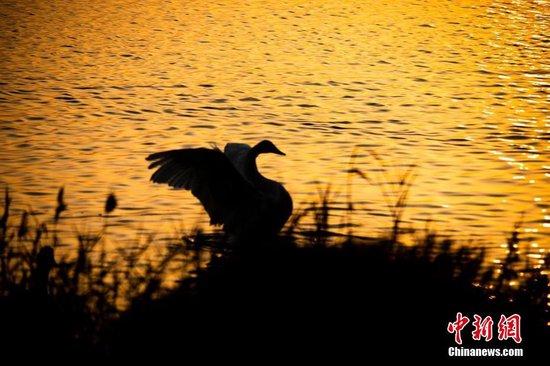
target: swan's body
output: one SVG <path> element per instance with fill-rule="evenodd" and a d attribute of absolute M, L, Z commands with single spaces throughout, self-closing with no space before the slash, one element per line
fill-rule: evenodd
<path fill-rule="evenodd" d="M 218 149 L 199 148 L 174 150 L 151 154 L 146 159 L 152 162 L 148 168 L 158 168 L 150 179 L 154 182 L 167 184 L 175 188 L 190 190 L 193 195 L 198 198 L 208 214 L 212 225 L 222 225 L 225 231 L 239 238 L 274 235 L 278 233 L 292 213 L 292 200 L 288 192 L 280 183 L 263 177 L 257 169 L 256 158 L 262 153 L 284 154 L 269 141 L 265 140 L 252 147 L 246 144 L 230 143 L 225 146 L 224 152 Z"/>

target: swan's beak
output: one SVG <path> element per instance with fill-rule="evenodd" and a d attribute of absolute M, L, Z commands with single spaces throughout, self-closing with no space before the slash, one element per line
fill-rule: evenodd
<path fill-rule="evenodd" d="M 272 152 L 275 154 L 285 156 L 287 155 L 276 147 L 274 145 L 274 150 Z"/>

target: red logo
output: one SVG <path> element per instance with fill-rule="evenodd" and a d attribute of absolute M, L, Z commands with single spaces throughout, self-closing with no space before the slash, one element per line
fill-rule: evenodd
<path fill-rule="evenodd" d="M 450 322 L 448 323 L 447 330 L 450 333 L 454 333 L 455 335 L 455 342 L 458 344 L 462 344 L 461 332 L 464 327 L 468 324 L 470 320 L 469 321 L 468 317 L 464 317 L 463 318 L 462 313 L 458 312 L 456 316 L 456 321 L 452 323 Z"/>
<path fill-rule="evenodd" d="M 482 320 L 481 316 L 475 314 L 474 317 L 475 321 L 471 324 L 476 328 L 472 332 L 472 338 L 477 341 L 483 338 L 488 342 L 493 338 L 493 325 L 494 323 L 491 316 L 487 316 Z"/>
<path fill-rule="evenodd" d="M 506 340 L 511 337 L 516 343 L 521 343 L 522 340 L 520 330 L 520 326 L 521 318 L 519 314 L 514 314 L 506 318 L 504 315 L 501 315 L 498 325 L 498 340 Z"/>
<path fill-rule="evenodd" d="M 521 330 L 521 316 L 518 314 L 513 314 L 508 317 L 501 315 L 498 324 L 498 340 L 506 340 L 511 339 L 518 343 L 522 343 Z M 471 332 L 473 340 L 478 341 L 483 338 L 487 342 L 491 341 L 493 337 L 493 328 L 494 322 L 491 316 L 487 316 L 483 319 L 479 314 L 474 314 L 474 320 L 472 324 L 475 329 Z M 461 332 L 471 320 L 468 317 L 463 315 L 460 311 L 456 315 L 456 321 L 448 323 L 447 330 L 449 333 L 454 334 L 455 343 L 462 344 L 462 337 Z"/>

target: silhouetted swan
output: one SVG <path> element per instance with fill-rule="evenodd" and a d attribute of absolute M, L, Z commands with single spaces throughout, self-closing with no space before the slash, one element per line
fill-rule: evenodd
<path fill-rule="evenodd" d="M 253 147 L 239 143 L 228 143 L 223 152 L 217 148 L 192 148 L 166 151 L 152 154 L 147 157 L 147 161 L 152 161 L 148 168 L 157 168 L 151 178 L 154 183 L 165 183 L 172 187 L 189 190 L 200 201 L 210 218 L 210 223 L 214 225 L 222 225 L 226 232 L 239 238 L 274 235 L 278 233 L 292 213 L 292 198 L 282 185 L 261 175 L 256 164 L 256 158 L 263 153 L 272 153 L 285 156 L 270 140 L 263 140 Z"/>

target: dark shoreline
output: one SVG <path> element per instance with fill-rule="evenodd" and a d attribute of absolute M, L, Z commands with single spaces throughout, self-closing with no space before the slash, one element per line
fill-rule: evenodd
<path fill-rule="evenodd" d="M 62 363 L 76 361 L 190 359 L 194 357 L 246 359 L 255 354 L 266 359 L 273 357 L 313 360 L 333 358 L 344 362 L 356 357 L 366 360 L 377 355 L 389 359 L 450 361 L 446 350 L 456 345 L 445 327 L 460 312 L 472 318 L 474 314 L 493 317 L 497 322 L 500 315 L 521 314 L 523 342 L 519 345 L 511 340 L 471 341 L 471 328 L 464 329 L 465 347 L 524 348 L 523 360 L 542 360 L 549 340 L 548 277 L 542 272 L 550 268 L 549 256 L 542 267 L 532 267 L 519 249 L 521 242 L 517 226 L 511 230 L 507 254 L 500 265 L 485 266 L 483 248 L 454 247 L 452 242 L 429 232 L 416 246 L 400 245 L 394 227 L 389 239 L 365 240 L 351 235 L 331 236 L 325 225 L 331 212 L 324 201 L 306 214 L 314 214 L 316 230 L 301 231 L 299 217 L 291 221 L 284 234 L 271 240 L 258 239 L 248 243 L 228 243 L 222 235 L 203 234 L 199 231 L 174 240 L 154 261 L 143 261 L 141 256 L 148 248 L 138 246 L 121 255 L 120 261 L 110 261 L 101 247 L 103 232 L 78 235 L 75 260 L 60 257 L 56 251 L 55 225 L 29 224 L 28 218 L 9 218 L 9 196 L 6 192 L 0 239 L 0 343 L 4 359 L 55 359 Z M 185 263 L 187 273 L 180 272 L 177 286 L 168 288 L 162 285 L 170 273 L 170 265 Z M 107 215 L 117 207 L 112 197 L 106 201 L 105 211 Z M 62 220 L 63 205 L 56 212 L 56 220 Z M 119 307 L 122 300 L 128 308 Z"/>

